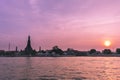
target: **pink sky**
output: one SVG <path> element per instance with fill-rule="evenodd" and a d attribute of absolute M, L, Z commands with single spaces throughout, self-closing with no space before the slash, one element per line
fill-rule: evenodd
<path fill-rule="evenodd" d="M 64 50 L 68 48 L 72 48 L 80 50 L 88 50 L 92 48 L 94 48 L 98 50 L 101 50 L 105 48 L 103 44 L 104 40 L 110 40 L 112 43 L 111 47 L 109 47 L 110 49 L 115 50 L 115 49 L 120 47 L 120 18 L 120 0 L 0 0 L 0 49 L 8 50 L 8 44 L 11 43 L 11 49 L 14 50 L 17 45 L 19 49 L 23 49 L 25 48 L 28 35 L 31 35 L 32 41 L 32 46 L 33 48 L 38 50 L 39 46 L 41 46 L 43 50 L 44 49 L 50 49 L 55 45 L 57 45 Z"/>

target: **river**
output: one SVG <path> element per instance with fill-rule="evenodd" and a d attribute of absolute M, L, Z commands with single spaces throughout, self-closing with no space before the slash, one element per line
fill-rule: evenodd
<path fill-rule="evenodd" d="M 0 57 L 0 80 L 120 80 L 120 57 Z"/>

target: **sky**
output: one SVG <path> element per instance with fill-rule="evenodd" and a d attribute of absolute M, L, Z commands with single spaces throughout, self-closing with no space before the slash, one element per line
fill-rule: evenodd
<path fill-rule="evenodd" d="M 105 48 L 115 49 L 120 47 L 120 0 L 0 0 L 0 49 L 3 50 L 8 50 L 8 46 L 10 42 L 11 46 L 11 50 L 15 50 L 15 47 L 18 46 L 19 50 L 24 49 L 26 46 L 27 39 L 29 34 L 31 37 L 32 48 L 38 50 L 38 49 L 40 45 L 42 49 L 50 49 L 54 46 L 57 45 L 62 49 L 66 50 L 68 48 L 73 48 L 79 50 L 89 50 L 93 48 L 98 49 L 96 50 L 101 50 Z M 112 44 L 110 47 L 105 47 L 103 44 L 105 40 L 110 40 Z"/>

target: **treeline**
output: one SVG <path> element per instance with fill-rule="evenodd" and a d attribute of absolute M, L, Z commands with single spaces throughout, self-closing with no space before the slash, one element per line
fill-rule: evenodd
<path fill-rule="evenodd" d="M 0 56 L 8 56 L 12 57 L 19 56 L 17 57 L 22 56 L 39 56 L 37 57 L 42 56 L 49 56 L 47 57 L 51 56 L 49 57 L 60 56 L 87 56 L 94 55 L 92 56 L 96 55 L 94 56 L 99 55 L 105 55 L 109 54 L 107 55 L 114 54 L 120 54 L 120 48 L 117 48 L 115 52 L 113 52 L 109 49 L 105 49 L 102 51 L 101 52 L 96 50 L 97 49 L 91 49 L 87 51 L 81 51 L 75 50 L 71 48 L 69 48 L 65 51 L 64 51 L 57 46 L 55 46 L 50 50 L 38 50 L 40 51 L 33 50 L 30 54 L 26 54 L 25 51 L 21 50 L 22 51 L 8 51 L 0 50 Z"/>

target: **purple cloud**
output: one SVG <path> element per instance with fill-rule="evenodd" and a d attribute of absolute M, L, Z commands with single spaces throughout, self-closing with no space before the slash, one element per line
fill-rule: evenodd
<path fill-rule="evenodd" d="M 1 0 L 0 3 L 0 40 L 1 46 L 0 44 L 0 49 L 7 49 L 7 46 L 9 42 L 13 43 L 13 48 L 18 45 L 20 49 L 24 49 L 26 40 L 29 33 L 32 37 L 33 46 L 36 50 L 40 45 L 45 49 L 47 49 L 55 45 L 58 45 L 65 49 L 70 46 L 71 47 L 78 49 L 88 49 L 94 47 L 98 49 L 104 48 L 100 45 L 100 41 L 105 38 L 109 38 L 114 41 L 116 41 L 116 42 L 113 47 L 119 47 L 119 44 L 115 44 L 117 43 L 120 36 L 119 37 L 120 15 L 120 4 L 119 6 L 120 1 L 119 0 L 113 1 L 115 0 L 18 0 L 20 1 L 12 0 Z"/>

